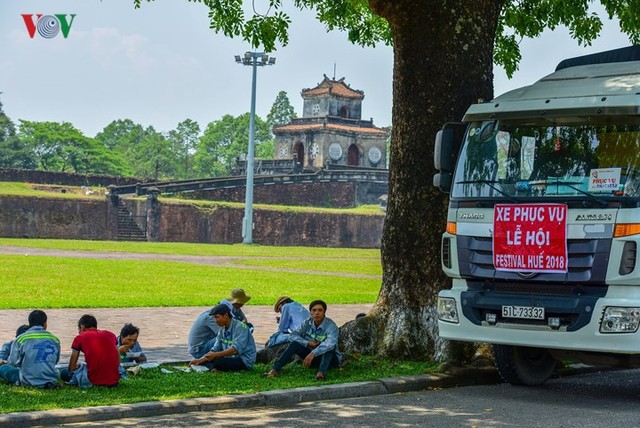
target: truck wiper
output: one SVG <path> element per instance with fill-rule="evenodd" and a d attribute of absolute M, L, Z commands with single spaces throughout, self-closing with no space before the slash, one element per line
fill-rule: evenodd
<path fill-rule="evenodd" d="M 510 201 L 514 203 L 521 203 L 518 199 L 510 195 L 494 185 L 500 183 L 499 181 L 491 180 L 468 180 L 464 181 L 459 181 L 455 184 L 484 184 L 488 186 L 492 189 L 499 193 Z"/>
<path fill-rule="evenodd" d="M 599 205 L 603 208 L 608 206 L 609 204 L 608 202 L 595 196 L 588 192 L 574 185 L 578 184 L 582 184 L 581 182 L 577 182 L 565 181 L 556 180 L 546 184 L 549 185 L 549 184 L 560 185 L 564 185 L 576 191 L 581 194 L 586 196 L 592 201 Z"/>

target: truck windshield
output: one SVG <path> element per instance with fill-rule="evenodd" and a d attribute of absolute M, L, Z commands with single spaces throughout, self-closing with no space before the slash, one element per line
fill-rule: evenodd
<path fill-rule="evenodd" d="M 602 201 L 609 198 L 640 198 L 640 121 L 636 118 L 623 124 L 585 124 L 586 120 L 578 124 L 547 125 L 524 125 L 513 122 L 487 121 L 470 123 L 457 165 L 452 192 L 453 198 L 505 198 L 513 200 L 537 198 L 565 198 L 569 196 Z"/>

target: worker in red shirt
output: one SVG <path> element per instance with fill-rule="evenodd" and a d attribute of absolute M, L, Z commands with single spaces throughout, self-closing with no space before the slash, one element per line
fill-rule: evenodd
<path fill-rule="evenodd" d="M 99 386 L 116 386 L 120 378 L 119 366 L 120 362 L 115 333 L 105 330 L 97 330 L 97 319 L 91 315 L 83 315 L 78 322 L 79 333 L 74 339 L 71 347 L 72 351 L 68 368 L 61 370 L 61 378 L 70 384 L 82 387 Z M 85 364 L 77 364 L 81 351 L 84 355 Z"/>

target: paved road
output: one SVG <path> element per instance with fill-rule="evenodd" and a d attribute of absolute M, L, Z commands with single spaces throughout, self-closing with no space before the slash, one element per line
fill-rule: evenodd
<path fill-rule="evenodd" d="M 552 380 L 540 388 L 515 387 L 507 384 L 467 387 L 383 396 L 309 403 L 286 407 L 231 410 L 217 412 L 174 415 L 151 418 L 129 419 L 70 425 L 70 426 L 139 427 L 225 426 L 282 427 L 344 426 L 357 427 L 398 427 L 415 426 L 438 427 L 608 427 L 639 427 L 640 423 L 638 408 L 640 404 L 640 369 L 587 374 Z"/>

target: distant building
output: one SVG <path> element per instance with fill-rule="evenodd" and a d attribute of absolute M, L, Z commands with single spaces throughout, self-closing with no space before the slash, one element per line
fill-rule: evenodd
<path fill-rule="evenodd" d="M 328 164 L 386 169 L 387 160 L 386 144 L 388 132 L 373 125 L 373 120 L 362 120 L 361 115 L 364 92 L 352 88 L 344 82 L 344 77 L 336 81 L 325 76 L 323 81 L 313 88 L 302 90 L 301 95 L 304 101 L 302 117 L 293 119 L 289 124 L 274 127 L 273 132 L 276 138 L 274 156 L 276 160 L 294 159 L 302 169 L 319 169 Z"/>

